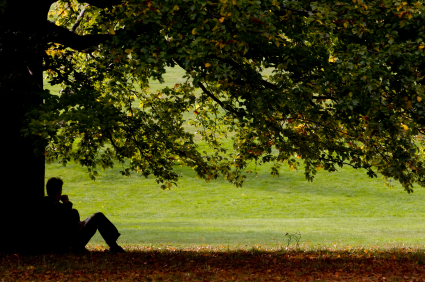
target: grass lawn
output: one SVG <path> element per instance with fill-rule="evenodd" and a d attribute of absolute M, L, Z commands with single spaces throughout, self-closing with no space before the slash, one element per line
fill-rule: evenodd
<path fill-rule="evenodd" d="M 339 172 L 329 173 L 320 171 L 312 183 L 306 181 L 302 171 L 290 171 L 285 167 L 280 177 L 272 178 L 269 173 L 270 168 L 267 164 L 257 168 L 258 175 L 250 172 L 243 188 L 236 188 L 222 179 L 207 183 L 197 178 L 192 170 L 184 167 L 176 167 L 177 171 L 183 176 L 177 186 L 169 190 L 161 190 L 155 183 L 153 178 L 144 179 L 135 174 L 130 177 L 124 177 L 119 174 L 120 166 L 100 173 L 96 181 L 91 181 L 88 177 L 85 169 L 76 164 L 69 164 L 66 168 L 59 164 L 51 164 L 46 167 L 46 179 L 53 176 L 60 176 L 65 181 L 63 194 L 68 194 L 75 207 L 79 210 L 82 217 L 86 217 L 97 211 L 102 211 L 115 223 L 122 234 L 119 240 L 125 245 L 138 244 L 152 244 L 158 246 L 166 244 L 185 246 L 192 245 L 201 245 L 241 247 L 263 244 L 273 245 L 286 244 L 286 233 L 301 232 L 301 243 L 332 245 L 424 244 L 423 235 L 425 231 L 425 191 L 417 186 L 415 192 L 409 195 L 398 185 L 387 189 L 381 179 L 369 179 L 363 171 L 340 168 Z M 165 78 L 167 84 L 171 86 L 181 81 L 182 71 L 174 68 Z M 92 244 L 104 244 L 100 237 L 96 234 Z M 150 90 L 155 91 L 161 87 L 158 83 L 152 82 Z M 52 92 L 59 91 L 56 87 Z"/>
<path fill-rule="evenodd" d="M 424 190 L 419 188 L 412 194 L 405 193 L 400 187 L 386 188 L 380 179 L 370 179 L 360 171 L 342 170 L 337 173 L 320 173 L 313 183 L 306 182 L 303 173 L 285 170 L 280 177 L 272 178 L 268 173 L 266 165 L 259 169 L 257 177 L 250 173 L 243 188 L 236 188 L 224 180 L 219 180 L 208 183 L 196 178 L 194 172 L 187 168 L 177 167 L 178 172 L 183 176 L 177 187 L 167 190 L 159 189 L 152 178 L 145 179 L 138 176 L 122 177 L 118 172 L 119 168 L 104 171 L 96 181 L 89 180 L 84 169 L 74 163 L 65 168 L 58 164 L 52 164 L 47 167 L 46 177 L 59 176 L 65 180 L 64 193 L 68 194 L 83 218 L 97 211 L 102 211 L 116 223 L 122 234 L 120 241 L 126 244 L 178 244 L 237 245 L 274 244 L 284 243 L 286 232 L 294 233 L 298 230 L 302 235 L 301 242 L 315 244 L 383 244 L 387 243 L 421 244 L 425 228 Z M 101 243 L 100 237 L 94 237 L 94 243 Z"/>

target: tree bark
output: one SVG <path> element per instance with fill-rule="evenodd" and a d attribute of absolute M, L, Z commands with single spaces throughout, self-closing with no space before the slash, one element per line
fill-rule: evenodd
<path fill-rule="evenodd" d="M 26 113 L 30 110 L 39 106 L 43 101 L 38 95 L 43 88 L 42 56 L 37 52 L 23 54 L 22 51 L 28 51 L 19 44 L 19 36 L 11 37 L 7 45 L 3 42 L 0 54 L 0 90 L 3 107 L 1 112 L 2 128 L 3 132 L 1 142 L 3 152 L 4 176 L 1 197 L 1 213 L 4 217 L 0 234 L 0 251 L 15 252 L 33 252 L 38 251 L 42 234 L 37 227 L 40 221 L 37 206 L 44 195 L 44 186 L 45 164 L 44 155 L 36 156 L 34 152 L 34 141 L 43 142 L 43 140 L 35 138 L 23 138 L 21 131 L 27 121 Z"/>
<path fill-rule="evenodd" d="M 77 50 L 82 50 L 99 44 L 111 38 L 111 35 L 94 35 L 80 36 L 47 21 L 47 15 L 53 0 L 27 1 L 23 4 L 19 1 L 8 0 L 4 14 L 0 14 L 0 90 L 2 106 L 0 117 L 3 123 L 1 127 L 2 133 L 1 144 L 4 168 L 3 173 L 4 177 L 0 199 L 0 211 L 4 218 L 1 222 L 0 235 L 0 252 L 25 253 L 43 252 L 44 224 L 40 205 L 44 194 L 45 160 L 43 149 L 45 145 L 45 140 L 38 136 L 24 137 L 21 131 L 27 124 L 29 117 L 25 114 L 42 106 L 43 100 L 40 94 L 43 90 L 43 59 L 46 43 L 51 42 L 60 43 Z M 122 0 L 90 0 L 85 3 L 102 8 L 120 4 Z M 42 149 L 38 155 L 34 153 L 36 148 Z"/>
<path fill-rule="evenodd" d="M 43 55 L 45 46 L 43 29 L 50 6 L 55 1 L 43 0 L 41 1 L 27 1 L 24 6 L 20 1 L 7 1 L 5 13 L 0 18 L 0 91 L 3 108 L 0 115 L 3 122 L 1 144 L 4 168 L 3 172 L 4 176 L 1 195 L 0 211 L 3 216 L 0 238 L 0 252 L 31 253 L 42 251 L 43 232 L 40 227 L 42 222 L 40 204 L 44 194 L 45 158 L 42 151 L 36 156 L 35 151 L 36 145 L 42 149 L 46 142 L 40 136 L 35 136 L 24 138 L 21 131 L 28 123 L 28 112 L 40 107 L 43 101 L 40 95 L 43 90 Z"/>

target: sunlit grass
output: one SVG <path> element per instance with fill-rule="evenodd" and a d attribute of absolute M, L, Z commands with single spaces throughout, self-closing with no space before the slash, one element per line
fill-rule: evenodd
<path fill-rule="evenodd" d="M 422 241 L 425 228 L 423 224 L 425 208 L 423 203 L 425 196 L 423 189 L 418 189 L 412 194 L 406 194 L 399 185 L 391 189 L 385 187 L 381 179 L 369 179 L 364 172 L 347 169 L 332 174 L 320 172 L 313 183 L 305 181 L 303 173 L 284 168 L 280 177 L 272 178 L 268 172 L 268 165 L 257 167 L 258 174 L 247 173 L 247 180 L 243 188 L 236 188 L 222 179 L 207 183 L 197 178 L 192 170 L 182 167 L 175 167 L 182 177 L 177 186 L 169 190 L 161 190 L 152 178 L 144 179 L 135 174 L 130 177 L 122 177 L 119 173 L 120 167 L 102 172 L 96 181 L 88 180 L 85 169 L 75 164 L 70 164 L 65 168 L 58 164 L 47 165 L 46 177 L 59 176 L 65 180 L 64 193 L 68 194 L 76 207 L 84 217 L 101 210 L 116 223 L 122 234 L 120 241 L 125 244 L 138 243 L 173 243 L 178 242 L 188 244 L 245 244 L 282 242 L 287 232 L 294 233 L 298 230 L 302 234 L 301 242 L 324 243 L 340 242 L 349 244 L 418 243 Z M 96 237 L 94 242 L 100 242 L 100 238 Z"/>

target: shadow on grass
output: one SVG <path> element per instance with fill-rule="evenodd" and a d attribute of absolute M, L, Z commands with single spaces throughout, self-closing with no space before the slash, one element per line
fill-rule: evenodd
<path fill-rule="evenodd" d="M 69 254 L 57 255 L 22 256 L 11 254 L 0 254 L 0 281 L 16 281 L 25 280 L 46 281 L 55 280 L 62 281 L 78 278 L 78 281 L 93 281 L 97 280 L 116 281 L 151 281 L 155 280 L 190 281 L 267 281 L 278 280 L 299 281 L 332 280 L 339 279 L 355 281 L 360 279 L 383 280 L 390 279 L 422 281 L 425 276 L 425 257 L 423 249 L 396 248 L 377 248 L 365 249 L 361 247 L 354 249 L 346 248 L 334 249 L 326 247 L 311 249 L 267 249 L 263 246 L 253 246 L 248 249 L 242 249 L 232 250 L 224 248 L 219 249 L 208 246 L 198 246 L 183 249 L 170 246 L 165 246 L 161 248 L 136 245 L 126 247 L 128 253 L 111 255 L 105 252 L 99 247 L 92 247 L 90 254 L 80 256 Z"/>

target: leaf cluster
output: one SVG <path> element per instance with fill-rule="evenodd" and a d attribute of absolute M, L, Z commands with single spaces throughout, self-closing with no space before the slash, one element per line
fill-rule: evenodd
<path fill-rule="evenodd" d="M 365 169 L 370 177 L 375 177 L 378 170 L 385 178 L 398 180 L 408 192 L 412 192 L 414 183 L 425 185 L 425 170 L 423 158 L 424 108 L 423 68 L 425 61 L 424 26 L 424 6 L 422 2 L 374 1 L 257 1 L 223 0 L 217 2 L 176 0 L 154 1 L 131 0 L 121 4 L 101 9 L 73 1 L 59 2 L 51 13 L 59 25 L 71 27 L 74 20 L 82 21 L 74 31 L 82 37 L 95 34 L 109 35 L 109 39 L 82 52 L 55 45 L 48 46 L 49 78 L 53 84 L 61 84 L 63 89 L 60 97 L 46 96 L 44 107 L 35 114 L 26 134 L 40 135 L 49 142 L 45 153 L 49 160 L 62 159 L 64 163 L 72 159 L 94 170 L 98 164 L 103 168 L 111 167 L 115 158 L 127 167 L 121 172 L 126 175 L 132 170 L 147 176 L 153 173 L 166 189 L 179 178 L 173 171 L 173 165 L 180 164 L 193 167 L 201 178 L 209 180 L 221 175 L 238 186 L 244 182 L 241 173 L 250 162 L 258 163 L 273 162 L 272 175 L 279 175 L 279 168 L 284 161 L 295 170 L 303 160 L 306 178 L 311 181 L 319 168 L 334 171 L 345 165 Z M 186 71 L 186 83 L 154 93 L 148 91 L 149 79 L 161 80 L 167 68 L 177 65 Z M 195 112 L 191 124 L 199 128 L 198 132 L 211 148 L 210 152 L 199 152 L 193 135 L 184 129 L 184 115 L 188 112 Z M 223 145 L 222 139 L 230 136 L 233 140 L 232 151 Z"/>

